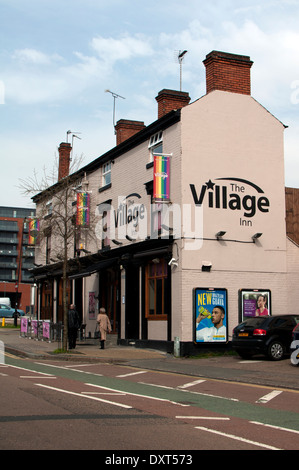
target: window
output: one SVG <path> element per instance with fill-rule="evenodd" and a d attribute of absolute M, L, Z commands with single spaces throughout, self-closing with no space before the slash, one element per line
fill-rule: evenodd
<path fill-rule="evenodd" d="M 53 209 L 53 205 L 52 201 L 48 201 L 46 204 L 46 217 L 50 217 L 52 215 Z"/>
<path fill-rule="evenodd" d="M 102 166 L 102 185 L 103 187 L 108 185 L 111 184 L 111 162 L 108 162 Z"/>
<path fill-rule="evenodd" d="M 157 258 L 147 265 L 146 270 L 146 318 L 153 320 L 163 320 L 167 319 L 166 301 L 167 295 L 166 283 L 167 277 L 167 262 L 163 259 L 161 260 Z"/>
<path fill-rule="evenodd" d="M 154 153 L 162 153 L 163 151 L 163 132 L 161 131 L 151 136 L 150 141 L 148 147 L 150 151 L 150 162 L 153 162 L 153 157 Z"/>

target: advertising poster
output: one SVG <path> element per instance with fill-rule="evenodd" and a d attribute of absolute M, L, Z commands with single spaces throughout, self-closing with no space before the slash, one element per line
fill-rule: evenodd
<path fill-rule="evenodd" d="M 21 333 L 27 333 L 28 327 L 28 318 L 23 318 L 25 317 L 21 318 Z"/>
<path fill-rule="evenodd" d="M 50 322 L 48 321 L 43 321 L 42 328 L 43 326 L 43 337 L 49 339 L 50 339 Z"/>
<path fill-rule="evenodd" d="M 96 315 L 96 303 L 95 292 L 89 292 L 89 318 L 90 320 L 95 319 Z"/>
<path fill-rule="evenodd" d="M 227 289 L 197 288 L 194 290 L 195 336 L 195 341 L 198 343 L 204 342 L 205 343 L 219 343 L 226 342 L 228 337 L 227 330 L 228 325 L 227 320 Z"/>
<path fill-rule="evenodd" d="M 261 316 L 266 316 L 271 315 L 271 294 L 270 290 L 256 289 L 248 290 L 244 289 L 240 291 L 240 296 L 239 300 L 240 306 L 240 320 L 250 317 Z"/>

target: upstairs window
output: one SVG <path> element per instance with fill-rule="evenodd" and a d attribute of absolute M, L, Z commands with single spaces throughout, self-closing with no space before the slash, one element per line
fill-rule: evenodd
<path fill-rule="evenodd" d="M 109 163 L 105 163 L 102 167 L 102 187 L 104 187 L 110 184 L 111 184 L 111 162 L 107 162 Z"/>
<path fill-rule="evenodd" d="M 46 213 L 45 217 L 50 217 L 52 215 L 53 211 L 53 205 L 52 200 L 51 200 L 46 203 Z"/>
<path fill-rule="evenodd" d="M 163 132 L 161 131 L 151 136 L 150 141 L 148 147 L 150 151 L 150 162 L 153 162 L 153 155 L 156 153 L 160 154 L 163 153 Z"/>

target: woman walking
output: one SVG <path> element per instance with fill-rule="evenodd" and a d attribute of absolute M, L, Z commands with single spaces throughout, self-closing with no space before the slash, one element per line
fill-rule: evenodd
<path fill-rule="evenodd" d="M 99 326 L 100 334 L 101 349 L 105 349 L 105 343 L 107 336 L 107 332 L 111 332 L 112 330 L 109 318 L 108 317 L 105 308 L 101 307 L 103 308 L 100 308 L 99 313 L 97 317 L 97 322 Z"/>

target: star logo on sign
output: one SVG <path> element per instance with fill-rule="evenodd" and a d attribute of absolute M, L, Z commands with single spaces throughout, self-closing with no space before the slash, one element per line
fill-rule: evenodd
<path fill-rule="evenodd" d="M 212 182 L 211 179 L 207 182 L 206 181 L 206 185 L 208 189 L 213 189 L 215 184 L 215 183 Z"/>

